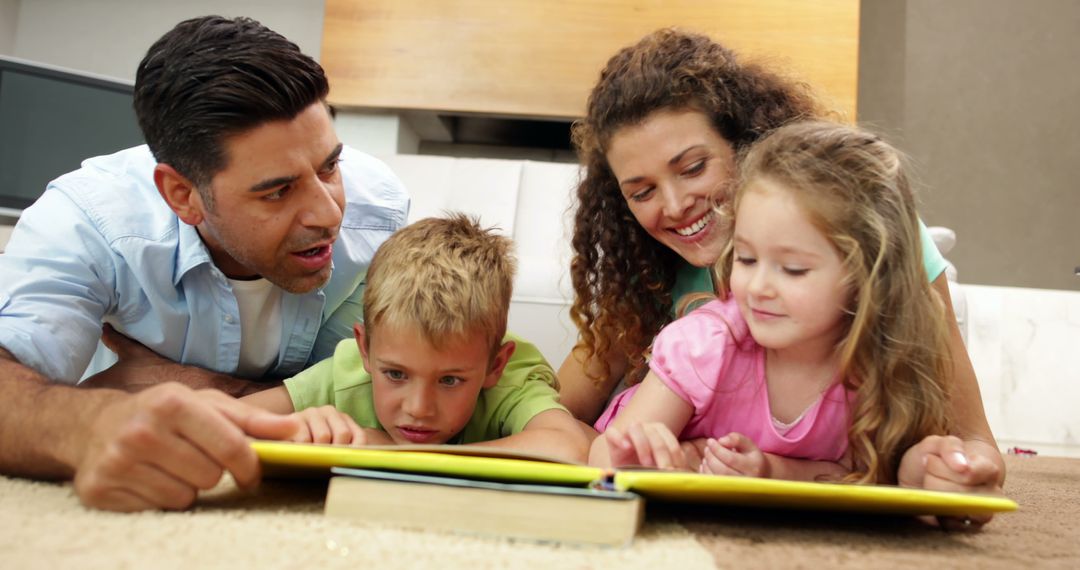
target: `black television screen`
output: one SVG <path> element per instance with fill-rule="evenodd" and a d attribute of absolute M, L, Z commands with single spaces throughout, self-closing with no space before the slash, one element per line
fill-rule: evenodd
<path fill-rule="evenodd" d="M 0 215 L 15 217 L 41 195 L 49 182 L 60 175 L 78 168 L 83 159 L 93 156 L 107 154 L 144 142 L 132 108 L 132 82 L 86 74 L 0 55 Z"/>

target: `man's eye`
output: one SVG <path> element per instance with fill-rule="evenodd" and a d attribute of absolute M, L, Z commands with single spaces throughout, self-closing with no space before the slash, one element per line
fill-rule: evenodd
<path fill-rule="evenodd" d="M 327 175 L 332 174 L 337 171 L 341 160 L 340 158 L 336 158 L 326 165 L 321 174 Z"/>
<path fill-rule="evenodd" d="M 286 186 L 281 188 L 263 196 L 262 199 L 268 201 L 276 201 L 282 199 L 290 187 Z"/>

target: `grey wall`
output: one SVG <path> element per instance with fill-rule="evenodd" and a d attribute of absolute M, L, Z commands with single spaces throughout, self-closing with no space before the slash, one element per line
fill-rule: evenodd
<path fill-rule="evenodd" d="M 319 0 L 195 0 L 184 2 L 163 0 L 23 0 L 18 8 L 14 47 L 10 54 L 22 58 L 115 77 L 133 79 L 136 67 L 150 45 L 166 31 L 183 19 L 209 14 L 252 17 L 297 43 L 305 53 L 318 57 L 321 48 L 324 2 Z M 3 47 L 3 26 L 0 26 L 0 48 Z M 0 0 L 0 10 L 12 0 Z"/>
<path fill-rule="evenodd" d="M 961 281 L 966 283 L 1078 290 L 1080 279 L 1072 274 L 1080 262 L 1080 105 L 1080 1 L 1044 0 L 1029 3 L 1010 0 L 908 0 L 891 2 L 863 1 L 860 41 L 859 120 L 885 132 L 914 158 L 921 194 L 923 219 L 930 225 L 945 225 L 957 231 L 959 243 L 949 257 L 958 267 Z"/>
<path fill-rule="evenodd" d="M 15 32 L 20 4 L 20 0 L 0 0 L 0 54 L 5 55 L 12 55 L 14 49 L 15 39 Z"/>

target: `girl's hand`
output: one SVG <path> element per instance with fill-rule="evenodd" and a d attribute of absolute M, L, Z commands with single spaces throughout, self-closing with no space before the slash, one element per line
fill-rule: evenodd
<path fill-rule="evenodd" d="M 710 439 L 707 443 L 699 471 L 706 474 L 744 476 L 767 478 L 771 475 L 770 465 L 764 453 L 747 436 L 733 432 L 718 439 Z"/>
<path fill-rule="evenodd" d="M 999 467 L 995 462 L 980 453 L 980 445 L 970 445 L 956 436 L 928 436 L 919 443 L 909 449 L 902 458 L 898 472 L 898 486 L 940 491 L 1001 494 Z M 975 530 L 991 520 L 992 514 L 961 517 L 938 517 L 938 522 L 942 527 L 952 529 Z"/>
<path fill-rule="evenodd" d="M 388 436 L 379 430 L 369 429 L 360 427 L 352 417 L 338 410 L 332 406 L 327 405 L 322 407 L 308 408 L 292 414 L 300 420 L 300 426 L 288 440 L 301 443 L 342 444 L 357 446 L 368 445 L 391 444 L 392 442 Z"/>
<path fill-rule="evenodd" d="M 632 424 L 625 432 L 611 426 L 603 435 L 607 440 L 612 468 L 628 465 L 638 465 L 666 470 L 688 470 L 686 455 L 677 438 L 664 423 L 657 422 Z"/>

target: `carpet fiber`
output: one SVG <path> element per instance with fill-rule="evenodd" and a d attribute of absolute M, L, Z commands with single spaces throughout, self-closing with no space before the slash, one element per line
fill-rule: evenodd
<path fill-rule="evenodd" d="M 303 567 L 316 569 L 390 567 L 487 568 L 496 567 L 617 568 L 839 568 L 896 567 L 919 568 L 1080 568 L 1080 459 L 1009 456 L 1007 494 L 1021 505 L 1018 512 L 1000 515 L 979 533 L 947 533 L 907 519 L 721 508 L 650 507 L 644 529 L 630 548 L 616 549 L 525 542 L 394 529 L 325 519 L 321 512 L 326 483 L 268 481 L 254 494 L 240 493 L 229 479 L 203 496 L 192 511 L 125 515 L 87 510 L 79 504 L 69 485 L 0 477 L 0 568 L 172 568 Z"/>

